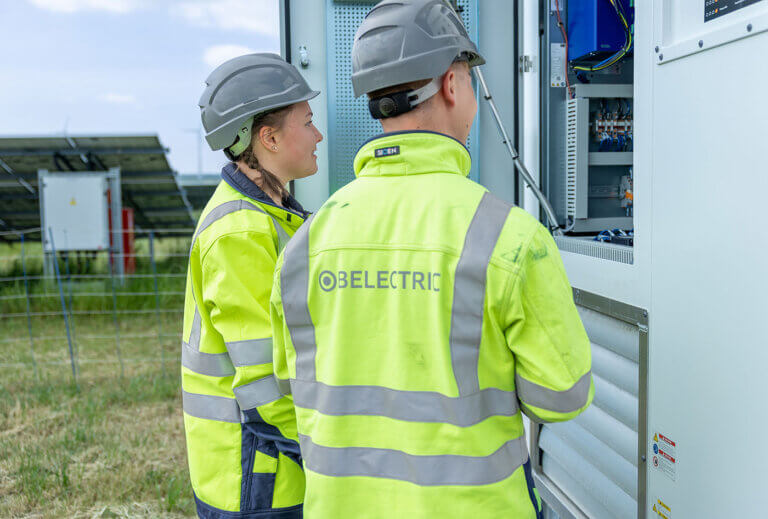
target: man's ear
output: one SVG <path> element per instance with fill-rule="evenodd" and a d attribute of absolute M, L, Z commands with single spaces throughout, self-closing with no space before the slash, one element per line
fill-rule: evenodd
<path fill-rule="evenodd" d="M 441 90 L 446 103 L 447 104 L 452 107 L 457 103 L 457 76 L 454 67 L 450 67 L 443 77 L 442 80 Z"/>

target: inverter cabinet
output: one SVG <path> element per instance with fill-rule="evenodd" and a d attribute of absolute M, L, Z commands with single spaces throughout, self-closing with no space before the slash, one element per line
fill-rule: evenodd
<path fill-rule="evenodd" d="M 761 61 L 768 53 L 768 2 L 719 2 L 726 12 L 711 13 L 711 0 L 635 2 L 633 70 L 616 70 L 611 77 L 619 82 L 631 77 L 633 130 L 634 245 L 628 254 L 625 247 L 556 237 L 570 281 L 578 293 L 588 294 L 602 311 L 575 299 L 592 344 L 596 394 L 593 406 L 572 423 L 532 426 L 530 441 L 535 477 L 545 504 L 545 517 L 761 517 L 768 506 L 763 467 L 768 460 L 768 450 L 761 433 L 767 425 L 761 398 L 768 390 L 768 379 L 763 374 L 768 352 L 763 322 L 768 289 L 765 262 L 768 235 L 763 215 L 764 193 L 768 191 L 764 123 L 768 118 L 765 90 L 768 70 Z M 551 87 L 551 41 L 562 37 L 554 17 L 555 2 L 524 1 L 525 20 L 538 19 L 544 34 L 532 23 L 521 24 L 522 52 L 535 63 L 529 72 L 520 71 L 522 84 L 540 86 L 523 89 L 518 106 L 525 162 L 540 165 L 542 183 L 557 207 L 567 208 L 567 156 L 549 139 L 565 130 L 555 127 L 567 104 L 565 87 Z M 638 347 L 640 363 L 601 333 L 618 323 L 628 331 L 624 336 Z M 610 316 L 627 307 L 643 316 L 635 321 Z M 595 194 L 574 187 L 577 196 Z M 558 2 L 565 12 L 571 1 Z"/>
<path fill-rule="evenodd" d="M 768 231 L 763 217 L 768 175 L 765 159 L 766 85 L 768 81 L 768 0 L 745 1 L 721 0 L 713 13 L 712 0 L 634 0 L 633 52 L 612 69 L 572 80 L 573 97 L 586 111 L 586 154 L 568 148 L 568 98 L 565 84 L 566 48 L 556 15 L 558 5 L 567 28 L 568 3 L 592 0 L 486 0 L 460 3 L 487 64 L 483 70 L 509 134 L 531 174 L 551 200 L 562 226 L 575 224 L 568 236 L 556 238 L 582 319 L 591 341 L 596 394 L 593 406 L 570 424 L 528 425 L 530 456 L 547 517 L 694 518 L 761 517 L 768 508 L 767 478 L 768 448 L 760 433 L 768 426 L 761 399 L 768 391 L 768 349 L 764 327 L 767 286 L 765 262 Z M 341 139 L 358 139 L 356 130 L 339 126 L 338 102 L 343 101 L 354 127 L 361 100 L 339 99 L 346 73 L 329 56 L 343 57 L 352 30 L 336 30 L 333 25 L 374 2 L 331 0 L 282 0 L 283 52 L 323 94 L 312 103 L 319 129 L 328 137 L 318 148 L 320 171 L 315 177 L 296 183 L 297 195 L 310 208 L 317 209 L 335 186 L 329 163 L 343 164 L 353 147 L 336 147 Z M 537 200 L 516 175 L 484 101 L 479 98 L 478 117 L 471 141 L 474 179 L 543 220 Z M 633 230 L 633 243 L 603 243 L 593 240 L 602 224 Z M 601 127 L 610 133 L 631 132 L 631 143 L 623 139 L 601 150 L 595 129 Z M 363 133 L 375 130 L 375 126 L 359 120 Z M 567 166 L 571 151 L 581 163 Z M 632 196 L 631 211 L 626 194 L 629 179 Z"/>

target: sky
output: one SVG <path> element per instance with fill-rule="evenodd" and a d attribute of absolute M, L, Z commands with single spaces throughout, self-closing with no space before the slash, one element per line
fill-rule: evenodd
<path fill-rule="evenodd" d="M 218 172 L 226 160 L 222 152 L 210 152 L 203 138 L 198 103 L 207 76 L 217 65 L 235 56 L 251 52 L 280 52 L 278 0 L 0 0 L 0 30 L 4 36 L 0 49 L 0 137 L 24 135 L 158 134 L 164 146 L 170 148 L 169 159 L 172 168 L 181 173 L 198 173 L 198 150 L 202 148 L 202 172 Z"/>

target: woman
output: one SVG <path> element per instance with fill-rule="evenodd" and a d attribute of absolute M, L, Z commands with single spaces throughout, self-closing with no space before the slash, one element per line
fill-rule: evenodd
<path fill-rule="evenodd" d="M 201 215 L 191 247 L 187 280 L 182 349 L 182 382 L 184 415 L 190 474 L 200 518 L 301 518 L 304 484 L 292 399 L 281 394 L 272 373 L 272 351 L 269 305 L 274 266 L 280 250 L 309 214 L 284 188 L 289 181 L 312 175 L 318 170 L 314 150 L 323 137 L 314 126 L 308 101 L 319 94 L 310 88 L 295 68 L 275 54 L 252 54 L 236 58 L 219 66 L 208 78 L 200 103 L 207 142 L 213 150 L 223 149 L 231 162 L 222 169 L 222 180 Z"/>

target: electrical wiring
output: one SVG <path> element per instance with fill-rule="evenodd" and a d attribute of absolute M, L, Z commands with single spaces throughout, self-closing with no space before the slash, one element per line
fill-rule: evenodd
<path fill-rule="evenodd" d="M 574 70 L 592 72 L 607 69 L 619 61 L 631 50 L 633 43 L 633 37 L 632 30 L 628 22 L 623 9 L 619 0 L 608 0 L 614 8 L 625 30 L 625 43 L 621 50 L 608 58 L 597 64 L 590 67 L 576 65 L 572 66 Z M 567 47 L 566 54 L 567 56 Z"/>
<path fill-rule="evenodd" d="M 617 3 L 617 0 L 608 0 L 614 8 L 625 30 L 625 45 L 621 50 L 612 56 L 592 67 L 583 67 L 575 66 L 574 68 L 578 70 L 589 70 L 591 71 L 602 70 L 611 66 L 623 58 L 630 50 L 633 44 L 633 38 L 632 31 L 628 23 L 620 2 Z"/>
<path fill-rule="evenodd" d="M 566 234 L 570 232 L 575 228 L 576 223 L 576 219 L 575 217 L 573 218 L 569 218 L 570 222 L 567 227 L 563 229 L 563 233 Z"/>
<path fill-rule="evenodd" d="M 625 242 L 634 240 L 634 230 L 632 229 L 626 231 L 622 229 L 615 229 L 611 230 L 607 229 L 600 232 L 593 240 L 599 242 L 610 243 L 616 241 Z"/>
<path fill-rule="evenodd" d="M 564 73 L 566 82 L 567 94 L 568 100 L 573 98 L 569 77 L 569 73 L 568 68 L 569 58 L 568 54 L 569 50 L 569 46 L 567 32 L 565 28 L 561 17 L 560 12 L 559 0 L 555 0 L 557 18 L 558 20 L 558 27 L 559 27 L 564 39 L 565 49 L 565 56 Z"/>

